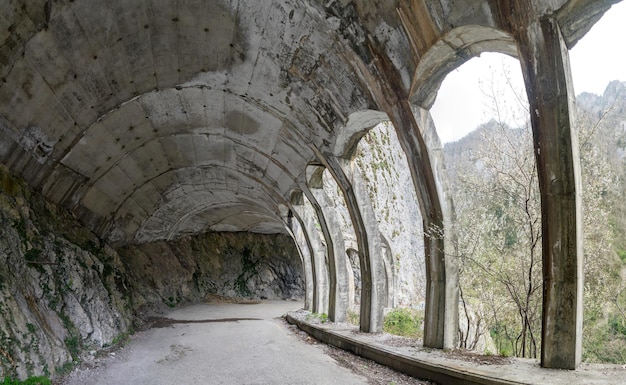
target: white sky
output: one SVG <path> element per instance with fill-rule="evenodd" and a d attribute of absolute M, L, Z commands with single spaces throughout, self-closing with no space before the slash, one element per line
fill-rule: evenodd
<path fill-rule="evenodd" d="M 523 83 L 520 66 L 517 60 L 501 54 L 484 53 L 478 58 L 472 59 L 450 73 L 443 82 L 431 111 L 439 135 L 443 143 L 457 140 L 491 118 L 485 106 L 489 104 L 479 86 L 480 81 L 487 82 L 491 75 L 502 78 L 502 68 L 508 68 L 509 76 L 517 87 L 522 87 Z M 622 39 L 626 38 L 626 1 L 622 1 L 612 7 L 576 45 L 570 52 L 570 59 L 575 93 L 588 92 L 602 94 L 608 83 L 613 80 L 626 81 L 626 49 L 624 49 Z"/>

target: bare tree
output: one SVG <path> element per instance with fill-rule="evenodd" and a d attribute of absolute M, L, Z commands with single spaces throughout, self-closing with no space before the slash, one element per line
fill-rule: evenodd
<path fill-rule="evenodd" d="M 521 91 L 514 91 L 515 98 L 503 98 L 502 94 L 513 86 L 507 77 L 499 83 L 489 78 L 481 84 L 491 108 L 492 121 L 480 127 L 477 134 L 458 143 L 452 151 L 461 161 L 450 164 L 457 221 L 455 226 L 458 237 L 457 254 L 460 258 L 461 311 L 468 323 L 460 332 L 462 347 L 471 348 L 474 335 L 469 331 L 488 330 L 500 353 L 526 357 L 537 357 L 540 342 L 542 281 L 541 274 L 541 225 L 540 202 L 531 130 L 528 121 L 528 108 Z M 598 106 L 595 110 L 579 116 L 578 123 L 583 180 L 585 297 L 585 340 L 586 358 L 598 361 L 618 361 L 621 354 L 626 360 L 626 295 L 620 273 L 626 278 L 626 271 L 614 252 L 611 222 L 624 215 L 611 210 L 611 206 L 626 208 L 621 191 L 619 198 L 610 200 L 612 188 L 618 182 L 614 169 L 624 168 L 624 162 L 616 165 L 609 155 L 617 150 L 607 147 L 607 143 L 619 142 L 622 134 L 626 159 L 626 130 L 616 130 L 619 120 L 611 117 L 620 110 L 624 121 L 626 103 L 622 100 Z M 624 344 L 609 348 L 611 338 L 623 339 Z M 624 330 L 624 339 L 610 330 Z M 513 129 L 507 122 L 523 122 Z M 504 100 L 513 100 L 513 105 L 502 105 Z"/>

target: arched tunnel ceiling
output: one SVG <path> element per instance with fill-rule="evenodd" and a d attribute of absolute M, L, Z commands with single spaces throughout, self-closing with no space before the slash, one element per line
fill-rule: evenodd
<path fill-rule="evenodd" d="M 366 0 L 349 1 L 168 0 L 6 0 L 0 3 L 0 160 L 52 200 L 74 210 L 81 220 L 102 236 L 114 242 L 144 242 L 211 230 L 281 232 L 291 193 L 306 183 L 306 167 L 321 153 L 340 153 L 364 127 L 356 127 L 354 121 L 373 121 L 383 116 L 373 99 L 371 82 L 384 81 L 372 63 L 384 57 L 393 64 L 393 74 L 408 93 L 428 82 L 428 71 L 444 76 L 451 62 L 456 65 L 481 52 L 480 46 L 498 46 L 498 41 L 481 45 L 480 35 L 471 35 L 477 49 L 464 52 L 462 36 L 450 52 L 454 58 L 435 59 L 429 49 L 458 28 L 466 34 L 478 31 L 506 29 L 502 14 L 493 10 L 494 1 Z M 532 1 L 541 14 L 560 10 L 567 42 L 572 45 L 614 1 L 594 1 L 593 9 L 584 1 Z M 491 33 L 485 39 L 501 36 L 507 48 L 511 43 L 505 33 Z M 420 66 L 423 57 L 447 69 Z M 434 98 L 432 86 L 424 92 L 423 99 Z"/>

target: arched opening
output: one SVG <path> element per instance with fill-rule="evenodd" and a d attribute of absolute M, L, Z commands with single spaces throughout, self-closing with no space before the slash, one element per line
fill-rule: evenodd
<path fill-rule="evenodd" d="M 407 307 L 422 307 L 425 299 L 425 269 L 422 221 L 416 196 L 404 153 L 401 148 L 393 126 L 390 122 L 385 121 L 372 128 L 359 142 L 353 157 L 355 168 L 367 183 L 368 191 L 382 237 L 388 241 L 388 250 L 392 258 L 393 274 L 397 282 L 393 295 L 398 306 Z"/>
<path fill-rule="evenodd" d="M 612 6 L 581 40 L 570 51 L 570 58 L 574 88 L 576 92 L 577 122 L 581 161 L 584 239 L 583 243 L 584 257 L 585 283 L 583 291 L 583 361 L 596 362 L 626 364 L 626 219 L 623 193 L 626 188 L 626 53 L 607 44 L 615 36 L 623 36 L 626 32 L 623 21 L 626 16 L 626 3 L 621 2 Z"/>
<path fill-rule="evenodd" d="M 438 132 L 445 144 L 444 151 L 456 216 L 454 227 L 457 240 L 453 254 L 459 258 L 460 304 L 459 344 L 462 348 L 473 349 L 486 353 L 537 358 L 540 352 L 542 319 L 542 288 L 541 209 L 533 140 L 521 70 L 518 60 L 502 54 L 482 54 L 480 58 L 474 58 L 461 66 L 446 77 L 431 111 Z"/>
<path fill-rule="evenodd" d="M 380 257 L 383 262 L 387 295 L 383 304 L 388 312 L 397 307 L 408 308 L 412 318 L 419 324 L 419 331 L 415 330 L 412 336 L 421 336 L 426 280 L 422 220 L 413 182 L 407 163 L 406 156 L 400 145 L 393 126 L 389 121 L 383 121 L 364 133 L 351 149 L 352 166 L 355 177 L 360 179 L 367 192 L 380 238 Z M 357 270 L 358 256 L 355 249 L 347 247 L 347 253 L 355 278 L 355 295 L 360 289 Z M 328 183 L 329 195 L 334 188 Z M 348 210 L 339 210 L 347 214 Z M 349 220 L 346 216 L 344 221 Z"/>
<path fill-rule="evenodd" d="M 311 267 L 315 282 L 314 286 L 312 312 L 328 315 L 329 309 L 329 300 L 331 280 L 329 273 L 328 246 L 324 236 L 316 210 L 310 200 L 304 194 L 302 200 L 302 204 L 299 208 L 299 214 L 302 219 L 303 229 L 307 234 L 310 246 L 311 262 Z"/>
<path fill-rule="evenodd" d="M 498 53 L 486 52 L 470 60 L 448 73 L 437 93 L 437 98 L 430 110 L 439 137 L 444 144 L 460 140 L 471 132 L 492 120 L 500 121 L 514 127 L 521 125 L 528 119 L 527 106 L 522 115 L 519 105 L 520 92 L 524 94 L 524 84 L 518 60 L 510 56 Z"/>
<path fill-rule="evenodd" d="M 299 213 L 295 211 L 304 204 L 304 200 L 302 191 L 296 190 L 291 192 L 290 200 L 291 208 L 288 213 L 287 224 L 288 228 L 300 255 L 300 258 L 302 262 L 304 283 L 304 309 L 311 310 L 315 299 L 314 294 L 316 279 L 313 264 L 312 249 L 308 235 L 305 231 L 303 224 L 304 222 Z"/>

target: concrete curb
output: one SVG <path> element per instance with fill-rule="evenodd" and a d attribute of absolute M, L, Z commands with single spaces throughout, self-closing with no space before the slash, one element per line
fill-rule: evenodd
<path fill-rule="evenodd" d="M 530 384 L 526 382 L 520 382 L 497 378 L 471 372 L 464 369 L 421 361 L 409 356 L 383 348 L 379 346 L 375 346 L 307 322 L 299 320 L 287 314 L 286 319 L 290 324 L 295 325 L 304 332 L 323 342 L 353 353 L 417 378 L 436 382 L 440 384 L 458 384 L 463 385 L 478 384 L 497 385 Z"/>

